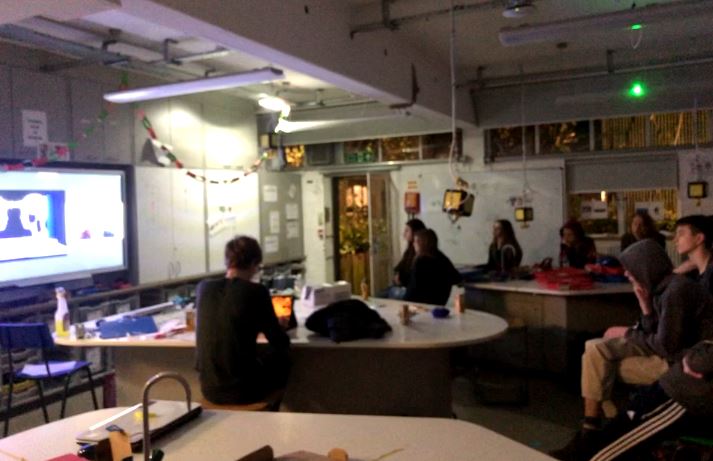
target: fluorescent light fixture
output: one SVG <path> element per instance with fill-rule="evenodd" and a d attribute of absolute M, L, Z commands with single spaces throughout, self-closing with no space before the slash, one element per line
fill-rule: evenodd
<path fill-rule="evenodd" d="M 586 34 L 616 29 L 631 30 L 633 26 L 644 27 L 650 24 L 669 21 L 673 18 L 680 20 L 690 17 L 698 17 L 710 14 L 710 2 L 695 0 L 685 0 L 677 2 L 662 4 L 654 4 L 643 7 L 632 8 L 608 13 L 566 19 L 544 23 L 502 28 L 499 33 L 499 40 L 503 46 L 516 46 L 530 43 L 547 42 L 560 42 L 583 38 Z"/>
<path fill-rule="evenodd" d="M 269 81 L 278 80 L 284 78 L 283 70 L 267 67 L 259 69 L 238 73 L 200 79 L 166 84 L 143 88 L 112 92 L 104 95 L 105 100 L 115 103 L 127 103 L 190 94 L 226 89 Z"/>
<path fill-rule="evenodd" d="M 288 116 L 291 110 L 291 106 L 282 98 L 275 96 L 264 96 L 258 99 L 258 104 L 263 108 L 270 111 L 276 112 L 280 112 L 284 117 Z"/>

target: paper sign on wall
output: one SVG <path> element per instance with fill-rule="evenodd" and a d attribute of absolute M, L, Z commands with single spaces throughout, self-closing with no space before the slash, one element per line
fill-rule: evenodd
<path fill-rule="evenodd" d="M 286 237 L 287 239 L 291 239 L 298 238 L 299 236 L 299 223 L 295 221 L 291 221 L 286 223 L 286 227 L 287 233 Z"/>
<path fill-rule="evenodd" d="M 278 202 L 278 187 L 275 185 L 263 185 L 263 202 Z"/>
<path fill-rule="evenodd" d="M 656 221 L 663 220 L 665 210 L 663 202 L 635 202 L 634 211 L 645 211 Z"/>
<path fill-rule="evenodd" d="M 289 220 L 295 220 L 299 219 L 299 209 L 297 204 L 295 203 L 288 203 L 285 207 L 286 215 L 286 219 Z"/>
<path fill-rule="evenodd" d="M 22 110 L 23 143 L 26 146 L 38 146 L 39 144 L 47 141 L 47 122 L 46 113 L 42 111 Z"/>
<path fill-rule="evenodd" d="M 280 230 L 280 211 L 271 211 L 269 214 L 269 232 L 273 234 L 279 234 Z"/>
<path fill-rule="evenodd" d="M 70 161 L 70 151 L 68 145 L 65 143 L 43 142 L 38 144 L 37 158 L 45 158 L 51 161 Z"/>
<path fill-rule="evenodd" d="M 271 254 L 279 252 L 279 243 L 278 236 L 274 235 L 269 235 L 264 237 L 263 242 L 263 247 L 266 254 Z"/>
<path fill-rule="evenodd" d="M 590 200 L 581 202 L 580 209 L 580 219 L 604 219 L 608 218 L 608 207 L 607 202 L 596 200 Z"/>

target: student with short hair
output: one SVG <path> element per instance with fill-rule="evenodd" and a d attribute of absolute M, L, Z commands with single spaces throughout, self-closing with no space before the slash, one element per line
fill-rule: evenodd
<path fill-rule="evenodd" d="M 688 274 L 704 286 L 706 290 L 713 294 L 713 261 L 711 248 L 713 244 L 713 227 L 711 223 L 711 218 L 701 215 L 690 215 L 679 219 L 676 223 L 676 228 L 674 240 L 678 254 L 689 259 L 677 267 L 674 272 Z"/>
<path fill-rule="evenodd" d="M 453 285 L 461 282 L 461 276 L 452 263 L 438 248 L 438 239 L 436 233 L 430 229 L 425 229 L 415 233 L 414 245 L 416 253 L 410 282 L 403 299 L 410 301 L 430 304 L 443 305 L 447 302 Z"/>
<path fill-rule="evenodd" d="M 215 404 L 241 404 L 259 401 L 272 391 L 285 385 L 289 369 L 288 355 L 290 340 L 278 323 L 267 288 L 251 280 L 261 271 L 262 251 L 257 241 L 251 237 L 241 236 L 228 241 L 225 248 L 226 275 L 222 278 L 204 280 L 197 286 L 197 331 L 196 335 L 197 363 L 202 393 L 206 399 Z M 260 333 L 264 334 L 270 344 L 266 352 L 258 354 L 257 338 Z"/>
<path fill-rule="evenodd" d="M 652 240 L 646 239 L 631 245 L 620 257 L 626 275 L 632 283 L 641 311 L 640 321 L 633 327 L 618 326 L 609 328 L 603 338 L 586 341 L 582 362 L 582 393 L 585 411 L 584 429 L 595 429 L 599 427 L 602 403 L 609 402 L 617 374 L 627 383 L 640 385 L 654 383 L 668 368 L 670 363 L 680 359 L 685 350 L 701 340 L 713 336 L 713 299 L 701 285 L 683 276 L 672 273 L 672 265 L 664 250 Z"/>

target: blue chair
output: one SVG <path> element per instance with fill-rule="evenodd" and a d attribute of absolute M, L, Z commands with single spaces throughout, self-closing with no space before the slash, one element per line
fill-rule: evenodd
<path fill-rule="evenodd" d="M 0 348 L 5 350 L 9 368 L 9 387 L 5 412 L 4 436 L 8 435 L 13 390 L 15 379 L 22 379 L 34 381 L 38 389 L 45 422 L 49 422 L 42 384 L 45 380 L 64 378 L 64 390 L 60 414 L 60 419 L 64 417 L 69 386 L 71 377 L 80 370 L 85 370 L 89 381 L 94 407 L 98 409 L 97 399 L 95 394 L 93 377 L 90 368 L 91 363 L 84 361 L 50 361 L 47 357 L 47 351 L 54 348 L 54 342 L 46 323 L 0 323 Z M 36 349 L 41 350 L 42 363 L 35 364 L 34 368 L 29 374 L 26 370 L 14 371 L 12 356 L 14 351 Z"/>

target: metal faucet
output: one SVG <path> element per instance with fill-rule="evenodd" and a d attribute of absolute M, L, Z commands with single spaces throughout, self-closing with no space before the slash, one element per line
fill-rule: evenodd
<path fill-rule="evenodd" d="M 506 249 L 510 249 L 515 256 L 516 252 L 516 248 L 511 244 L 507 244 L 502 246 L 500 250 L 501 252 L 501 264 L 500 268 L 502 273 L 507 273 L 508 271 L 507 272 L 504 265 L 505 257 L 505 251 Z"/>
<path fill-rule="evenodd" d="M 183 376 L 175 372 L 160 372 L 152 377 L 145 383 L 142 394 L 143 438 L 143 445 L 144 461 L 150 461 L 151 447 L 149 428 L 149 391 L 154 384 L 168 378 L 174 379 L 182 384 L 186 393 L 187 405 L 187 410 L 191 411 L 191 393 L 190 386 Z"/>

